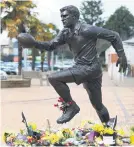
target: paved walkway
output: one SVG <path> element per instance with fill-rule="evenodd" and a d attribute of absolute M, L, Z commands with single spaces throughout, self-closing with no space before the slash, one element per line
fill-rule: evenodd
<path fill-rule="evenodd" d="M 36 81 L 32 81 L 32 86 L 29 88 L 16 88 L 2 89 L 1 92 L 1 117 L 2 121 L 1 126 L 2 133 L 5 130 L 12 130 L 17 131 L 21 128 L 25 127 L 23 123 L 22 124 L 21 112 L 23 111 L 26 117 L 28 122 L 35 122 L 38 126 L 38 128 L 42 129 L 42 128 L 46 129 L 46 119 L 48 118 L 49 119 L 51 124 L 54 128 L 61 127 L 61 125 L 56 124 L 56 120 L 61 114 L 60 115 L 61 112 L 56 109 L 53 105 L 57 100 L 58 96 L 54 90 L 53 87 L 49 86 L 45 86 L 41 87 L 39 85 L 39 81 L 34 80 Z M 104 72 L 103 81 L 102 94 L 103 92 L 103 102 L 107 107 L 110 113 L 111 117 L 118 116 L 118 127 L 123 127 L 124 125 L 127 130 L 130 126 L 130 125 L 134 125 L 134 86 L 116 86 L 110 79 L 107 74 L 107 73 Z M 86 119 L 91 120 L 97 121 L 99 122 L 98 116 L 96 114 L 89 101 L 88 96 L 82 85 L 69 84 L 71 92 L 72 95 L 75 101 L 77 102 L 81 109 L 80 113 L 75 116 L 70 122 L 65 125 L 67 125 L 71 127 L 75 127 L 79 125 L 81 121 Z"/>

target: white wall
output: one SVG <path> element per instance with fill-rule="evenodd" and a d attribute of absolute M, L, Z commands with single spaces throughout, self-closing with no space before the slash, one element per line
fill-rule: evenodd
<path fill-rule="evenodd" d="M 134 46 L 128 45 L 124 45 L 124 47 L 126 55 L 127 58 L 129 63 L 132 64 L 134 64 Z"/>
<path fill-rule="evenodd" d="M 123 44 L 124 50 L 127 58 L 130 63 L 130 64 L 134 64 L 134 46 L 129 45 L 125 44 Z M 105 55 L 106 59 L 105 63 L 108 64 L 109 61 L 107 60 L 109 59 L 108 55 L 112 53 L 116 53 L 114 48 L 111 46 L 106 50 Z"/>
<path fill-rule="evenodd" d="M 105 62 L 108 66 L 108 73 L 111 79 L 115 80 L 118 84 L 119 81 L 123 81 L 124 80 L 124 76 L 123 73 L 119 73 L 118 71 L 119 69 L 120 68 L 116 67 L 116 63 L 114 63 L 112 64 L 109 60 L 109 54 L 114 53 L 116 53 L 114 48 L 111 46 L 106 50 L 105 54 L 106 60 Z M 129 64 L 134 64 L 134 46 L 126 44 L 127 43 L 123 43 L 124 50 Z"/>

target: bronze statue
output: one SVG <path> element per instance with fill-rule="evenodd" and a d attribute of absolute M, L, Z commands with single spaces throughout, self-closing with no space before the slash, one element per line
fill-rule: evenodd
<path fill-rule="evenodd" d="M 96 47 L 96 43 L 97 39 L 104 39 L 110 42 L 116 51 L 119 58 L 117 62 L 117 67 L 120 63 L 120 71 L 126 72 L 127 64 L 127 60 L 124 51 L 123 47 L 122 42 L 118 33 L 110 30 L 88 24 L 82 23 L 79 20 L 80 13 L 77 7 L 70 5 L 64 7 L 60 9 L 61 14 L 61 18 L 64 26 L 63 30 L 51 41 L 40 42 L 35 40 L 31 37 L 26 34 L 21 34 L 17 37 L 23 47 L 33 47 L 43 50 L 51 51 L 55 49 L 60 45 L 64 44 L 68 44 L 74 56 L 74 59 L 76 64 L 72 67 L 68 69 L 64 69 L 63 71 L 59 71 L 50 75 L 49 77 L 49 81 L 56 91 L 63 99 L 66 104 L 66 108 L 61 117 L 57 119 L 57 124 L 62 124 L 67 122 L 71 120 L 80 110 L 79 106 L 76 103 L 72 98 L 70 94 L 70 90 L 66 83 L 73 83 L 79 84 L 83 83 L 84 87 L 89 95 L 89 98 L 99 117 L 101 122 L 105 123 L 113 128 L 115 127 L 116 122 L 117 118 L 110 119 L 109 113 L 107 109 L 102 102 L 102 93 L 101 89 L 102 79 L 102 72 L 100 63 L 97 54 Z"/>

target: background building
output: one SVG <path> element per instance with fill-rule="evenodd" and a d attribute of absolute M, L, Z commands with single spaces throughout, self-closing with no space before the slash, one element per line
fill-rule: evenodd
<path fill-rule="evenodd" d="M 118 58 L 117 53 L 116 55 L 115 49 L 111 46 L 106 50 L 105 54 L 105 58 L 106 58 L 105 62 L 108 68 L 108 72 L 112 80 L 113 79 L 117 79 L 117 80 L 121 78 L 121 77 L 123 78 L 124 76 L 133 77 L 134 77 L 134 70 L 133 72 L 134 68 L 133 70 L 134 64 L 134 37 L 128 40 L 124 41 L 123 42 L 124 51 L 125 51 L 129 66 L 128 64 L 128 68 L 126 74 L 122 74 L 118 72 L 119 68 L 117 67 L 116 66 L 116 62 Z"/>

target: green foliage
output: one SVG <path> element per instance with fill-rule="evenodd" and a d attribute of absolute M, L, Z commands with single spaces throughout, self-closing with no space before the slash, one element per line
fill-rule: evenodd
<path fill-rule="evenodd" d="M 119 33 L 122 39 L 123 40 L 127 39 L 133 35 L 134 35 L 134 17 L 126 7 L 122 6 L 116 10 L 114 14 L 110 16 L 110 17 L 107 21 L 105 25 L 106 28 L 116 31 Z"/>
<path fill-rule="evenodd" d="M 103 13 L 102 9 L 102 5 L 101 0 L 84 0 L 86 1 L 82 2 L 82 5 L 80 9 L 81 15 L 81 20 L 89 24 L 93 25 L 102 26 L 104 22 L 101 17 L 102 13 Z"/>
<path fill-rule="evenodd" d="M 37 6 L 31 2 L 33 1 L 28 0 L 26 1 L 18 1 L 10 0 L 6 0 L 1 2 L 0 1 L 1 7 L 1 8 L 3 15 L 4 13 L 6 14 L 1 20 L 2 27 L 1 28 L 2 30 L 7 29 L 9 33 L 8 34 L 9 37 L 11 38 L 15 37 L 20 33 L 25 31 L 24 26 L 26 23 L 28 16 L 32 15 L 30 14 L 30 10 L 35 7 Z"/>
<path fill-rule="evenodd" d="M 99 26 L 103 27 L 102 26 L 104 25 L 104 21 L 102 20 L 101 16 L 103 13 L 101 0 L 87 0 L 82 3 L 81 11 L 82 19 L 81 17 L 82 21 L 83 21 L 89 24 Z M 104 40 L 100 39 L 97 40 L 97 45 L 96 47 L 98 55 L 99 55 L 104 51 L 110 46 L 110 43 Z"/>
<path fill-rule="evenodd" d="M 134 134 L 134 127 L 133 125 L 130 129 Z"/>
<path fill-rule="evenodd" d="M 12 38 L 17 36 L 19 33 L 24 32 L 25 32 L 26 26 L 28 29 L 30 34 L 31 33 L 35 38 L 36 39 L 41 41 L 50 40 L 53 36 L 53 35 L 50 31 L 51 28 L 53 31 L 54 25 L 50 23 L 51 24 L 45 24 L 41 22 L 40 21 L 37 17 L 37 13 L 31 13 L 31 9 L 35 8 L 36 6 L 31 0 L 23 1 L 22 1 L 7 0 L 0 3 L 1 5 L 2 12 L 7 12 L 7 14 L 6 16 L 2 18 L 2 29 L 8 29 L 9 34 L 7 35 Z"/>

